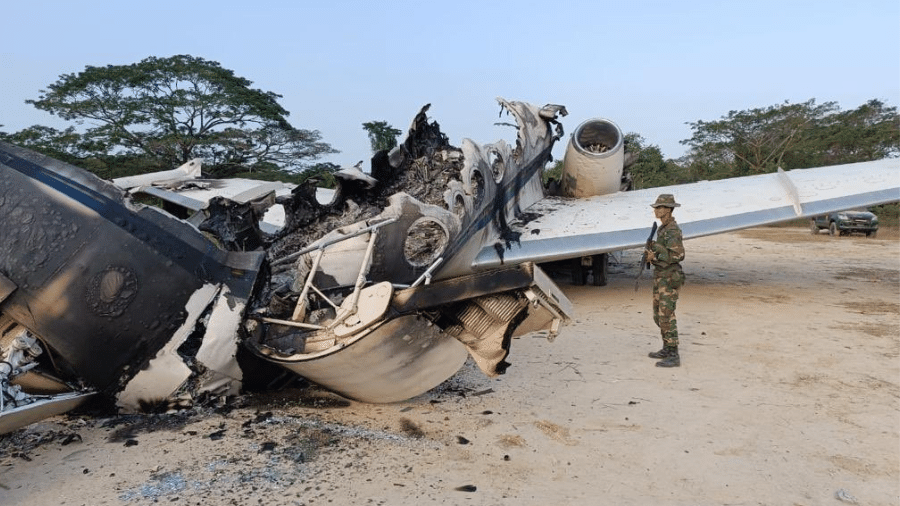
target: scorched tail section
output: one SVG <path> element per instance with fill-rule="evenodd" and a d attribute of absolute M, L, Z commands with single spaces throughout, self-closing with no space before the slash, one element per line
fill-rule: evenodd
<path fill-rule="evenodd" d="M 48 348 L 60 372 L 82 378 L 97 389 L 113 389 L 131 376 L 170 339 L 172 333 L 185 324 L 185 306 L 192 294 L 207 283 L 228 285 L 236 298 L 248 297 L 263 255 L 256 253 L 230 253 L 219 250 L 191 226 L 148 207 L 136 206 L 125 199 L 123 191 L 79 168 L 0 142 L 0 231 L 0 272 L 16 287 L 0 306 L 0 310 L 38 336 Z"/>

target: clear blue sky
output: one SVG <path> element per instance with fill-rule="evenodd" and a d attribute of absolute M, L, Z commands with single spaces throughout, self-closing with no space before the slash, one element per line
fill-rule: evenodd
<path fill-rule="evenodd" d="M 493 126 L 499 110 L 494 97 L 565 105 L 570 113 L 563 121 L 567 137 L 581 121 L 598 116 L 612 119 L 626 132 L 637 132 L 671 158 L 685 154 L 680 141 L 691 136 L 688 122 L 717 120 L 729 112 L 811 99 L 837 102 L 843 110 L 853 109 L 875 97 L 894 107 L 900 105 L 900 0 L 845 1 L 601 1 L 350 1 L 157 1 L 139 2 L 33 0 L 9 2 L 3 8 L 0 92 L 0 130 L 11 132 L 36 124 L 63 127 L 69 125 L 25 103 L 63 74 L 80 72 L 87 66 L 134 63 L 148 56 L 192 55 L 216 62 L 253 82 L 253 87 L 279 94 L 293 126 L 316 130 L 340 153 L 322 160 L 349 166 L 372 155 L 362 122 L 383 120 L 404 131 L 422 104 L 432 103 L 429 114 L 457 146 L 465 136 L 481 143 L 515 139 L 512 128 Z M 561 157 L 565 143 L 559 143 L 553 154 Z"/>

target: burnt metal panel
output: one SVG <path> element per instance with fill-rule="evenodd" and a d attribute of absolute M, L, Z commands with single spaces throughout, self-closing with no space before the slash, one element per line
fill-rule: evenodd
<path fill-rule="evenodd" d="M 467 300 L 488 294 L 493 294 L 526 288 L 532 284 L 534 279 L 533 264 L 529 263 L 525 263 L 514 266 L 481 272 L 466 276 L 462 276 L 402 290 L 397 292 L 392 303 L 392 308 L 399 313 L 404 313 Z"/>
<path fill-rule="evenodd" d="M 78 406 L 95 394 L 94 392 L 72 392 L 58 395 L 29 404 L 12 408 L 0 413 L 0 436 L 48 417 L 64 413 Z"/>
<path fill-rule="evenodd" d="M 263 357 L 346 397 L 364 402 L 383 403 L 403 401 L 432 389 L 453 375 L 465 362 L 468 355 L 465 346 L 435 325 L 415 315 L 406 315 L 386 321 L 374 328 L 366 330 L 344 346 L 334 347 L 320 353 L 285 356 L 270 354 Z"/>
<path fill-rule="evenodd" d="M 14 282 L 13 282 L 1 273 L 0 274 L 0 304 L 17 288 Z"/>
<path fill-rule="evenodd" d="M 220 250 L 194 228 L 155 209 L 132 204 L 118 188 L 78 168 L 8 144 L 0 143 L 0 215 L 6 218 L 0 222 L 0 272 L 19 288 L 4 301 L 3 312 L 42 338 L 54 354 L 57 365 L 66 372 L 83 378 L 96 388 L 108 388 L 127 370 L 136 371 L 168 341 L 171 335 L 186 319 L 185 305 L 192 294 L 206 283 L 226 283 L 236 297 L 248 297 L 263 257 L 262 252 L 230 253 Z"/>

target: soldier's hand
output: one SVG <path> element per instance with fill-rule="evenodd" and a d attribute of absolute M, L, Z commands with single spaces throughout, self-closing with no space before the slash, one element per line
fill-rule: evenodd
<path fill-rule="evenodd" d="M 655 254 L 653 250 L 647 249 L 646 252 L 646 258 L 648 262 L 652 262 L 655 258 Z"/>

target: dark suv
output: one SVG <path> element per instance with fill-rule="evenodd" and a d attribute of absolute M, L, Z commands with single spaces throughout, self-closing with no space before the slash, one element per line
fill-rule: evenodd
<path fill-rule="evenodd" d="M 818 234 L 821 229 L 828 229 L 831 235 L 848 235 L 854 232 L 864 233 L 868 237 L 874 237 L 878 229 L 878 219 L 876 215 L 865 210 L 848 210 L 817 216 L 811 219 L 811 230 L 813 234 Z"/>

